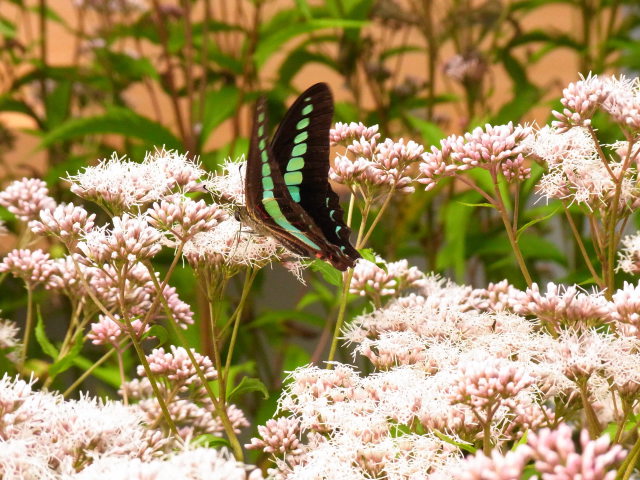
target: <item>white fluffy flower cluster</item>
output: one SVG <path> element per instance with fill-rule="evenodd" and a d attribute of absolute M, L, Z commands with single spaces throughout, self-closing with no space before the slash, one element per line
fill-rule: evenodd
<path fill-rule="evenodd" d="M 555 432 L 560 420 L 556 412 L 579 408 L 574 401 L 585 387 L 602 426 L 625 415 L 614 406 L 638 396 L 640 381 L 640 340 L 621 327 L 640 318 L 640 304 L 633 299 L 633 286 L 607 303 L 601 293 L 549 285 L 544 293 L 537 287 L 523 292 L 502 281 L 483 292 L 425 275 L 414 293 L 392 300 L 383 307 L 356 318 L 342 333 L 354 347 L 354 355 L 369 358 L 376 370 L 364 376 L 354 367 L 336 362 L 330 371 L 311 366 L 294 370 L 279 401 L 279 416 L 259 429 L 260 438 L 253 438 L 248 448 L 260 449 L 274 456 L 275 467 L 269 473 L 276 479 L 342 478 L 347 479 L 382 478 L 392 479 L 519 478 L 525 465 L 532 462 L 549 449 L 558 453 L 558 468 L 568 472 L 582 461 L 581 473 L 589 477 L 601 464 L 604 472 L 613 472 L 624 454 L 620 446 L 613 446 L 606 439 L 592 440 L 588 448 L 565 459 L 559 445 L 541 446 L 531 439 L 521 453 L 503 456 L 500 452 L 508 449 L 527 432 Z M 489 458 L 479 455 L 470 461 L 456 445 L 466 444 L 493 452 Z M 611 324 L 610 334 L 592 328 L 594 317 Z M 578 428 L 565 426 L 552 435 L 567 436 L 565 429 Z M 480 472 L 484 465 L 493 477 Z M 500 471 L 516 472 L 503 478 Z"/>
<path fill-rule="evenodd" d="M 65 401 L 60 395 L 32 390 L 32 383 L 5 376 L 0 381 L 0 436 L 2 443 L 0 450 L 0 474 L 1 478 L 56 480 L 88 480 L 105 478 L 135 480 L 139 479 L 172 480 L 177 478 L 193 480 L 215 479 L 246 480 L 257 480 L 262 478 L 260 471 L 236 461 L 227 452 L 186 446 L 184 451 L 166 452 L 168 445 L 160 433 L 149 430 L 142 425 L 142 412 L 136 406 L 126 406 L 119 402 L 105 402 L 86 397 L 76 401 Z"/>

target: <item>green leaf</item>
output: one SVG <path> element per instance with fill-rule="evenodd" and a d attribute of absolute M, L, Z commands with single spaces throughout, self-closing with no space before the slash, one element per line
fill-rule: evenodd
<path fill-rule="evenodd" d="M 369 248 L 364 248 L 359 250 L 358 250 L 362 257 L 363 258 L 373 263 L 376 263 L 376 255 L 373 249 Z"/>
<path fill-rule="evenodd" d="M 437 430 L 433 430 L 433 433 L 439 438 L 445 442 L 455 446 L 459 448 L 464 451 L 474 454 L 476 453 L 477 449 L 470 444 L 457 441 L 453 438 L 440 432 Z"/>
<path fill-rule="evenodd" d="M 0 111 L 8 111 L 22 113 L 27 115 L 34 119 L 38 119 L 34 111 L 30 107 L 29 105 L 22 101 L 17 100 L 7 95 L 2 95 L 0 98 Z"/>
<path fill-rule="evenodd" d="M 528 222 L 517 230 L 516 235 L 516 240 L 517 242 L 519 238 L 522 233 L 527 229 L 533 225 L 548 219 L 556 214 L 560 208 L 556 208 L 556 209 L 549 213 L 549 214 L 542 217 L 536 218 Z"/>
<path fill-rule="evenodd" d="M 265 384 L 256 378 L 251 378 L 244 376 L 241 381 L 229 394 L 227 399 L 230 403 L 234 398 L 247 393 L 257 391 L 262 394 L 263 399 L 269 398 L 269 393 L 267 388 Z"/>
<path fill-rule="evenodd" d="M 140 80 L 146 77 L 155 79 L 159 79 L 159 75 L 156 69 L 150 60 L 146 57 L 136 58 L 126 54 L 111 51 L 106 48 L 97 51 L 97 55 L 102 63 L 104 68 L 118 73 L 118 77 L 126 77 L 129 81 Z"/>
<path fill-rule="evenodd" d="M 68 117 L 70 105 L 70 100 L 72 93 L 72 81 L 63 80 L 55 84 L 55 88 L 53 90 L 46 98 L 46 127 L 48 131 L 61 124 Z"/>
<path fill-rule="evenodd" d="M 492 204 L 488 203 L 474 203 L 460 202 L 456 202 L 461 205 L 469 207 L 485 207 L 492 208 L 496 209 L 496 206 Z"/>
<path fill-rule="evenodd" d="M 292 371 L 299 367 L 309 364 L 311 361 L 311 353 L 305 349 L 298 345 L 292 344 L 288 344 L 283 352 L 284 356 L 281 369 L 281 379 L 283 380 L 288 376 L 288 372 Z"/>
<path fill-rule="evenodd" d="M 164 126 L 125 108 L 117 107 L 112 107 L 102 115 L 90 117 L 70 119 L 44 136 L 39 146 L 43 149 L 55 143 L 65 140 L 73 139 L 94 134 L 120 134 L 129 138 L 137 138 L 150 145 L 163 146 L 168 149 L 182 149 L 182 143 Z"/>
<path fill-rule="evenodd" d="M 262 328 L 266 327 L 277 328 L 285 322 L 293 320 L 300 321 L 310 324 L 320 326 L 324 325 L 325 319 L 319 315 L 298 310 L 282 309 L 277 309 L 279 310 L 267 311 L 261 314 L 251 322 L 246 325 L 247 328 Z"/>
<path fill-rule="evenodd" d="M 49 376 L 54 379 L 58 374 L 63 372 L 70 368 L 74 363 L 75 358 L 79 355 L 83 347 L 83 336 L 82 332 L 78 332 L 75 339 L 74 338 L 74 343 L 70 351 L 63 357 L 57 360 L 49 369 Z"/>
<path fill-rule="evenodd" d="M 117 367 L 98 367 L 92 370 L 92 375 L 114 388 L 118 388 L 121 386 L 122 380 L 118 371 Z M 94 365 L 94 361 L 86 358 L 80 355 L 79 355 L 73 359 L 73 364 L 86 371 Z"/>
<path fill-rule="evenodd" d="M 213 435 L 214 434 L 203 434 L 196 437 L 191 441 L 191 445 L 196 446 L 196 447 L 200 446 L 208 448 L 216 448 L 225 447 L 230 448 L 230 443 L 226 438 Z"/>
<path fill-rule="evenodd" d="M 169 337 L 169 334 L 166 328 L 158 324 L 154 324 L 148 331 L 143 334 L 142 339 L 150 338 L 151 337 L 155 337 L 158 341 L 156 348 L 166 343 Z"/>
<path fill-rule="evenodd" d="M 239 95 L 238 88 L 231 86 L 225 86 L 218 90 L 208 92 L 205 99 L 202 127 L 202 132 L 200 138 L 200 145 L 204 144 L 214 129 L 227 119 L 233 116 L 238 110 Z"/>
<path fill-rule="evenodd" d="M 312 271 L 318 272 L 322 275 L 326 282 L 332 285 L 336 286 L 340 286 L 342 283 L 342 273 L 334 267 L 328 263 L 322 260 L 316 259 L 310 263 L 310 267 Z"/>
<path fill-rule="evenodd" d="M 15 25 L 7 19 L 0 17 L 0 36 L 8 38 L 15 38 L 17 31 Z"/>
<path fill-rule="evenodd" d="M 39 307 L 37 309 L 37 321 L 35 329 L 35 336 L 38 343 L 44 352 L 50 357 L 55 360 L 59 356 L 59 352 L 53 344 L 49 340 L 46 335 L 44 324 Z"/>
<path fill-rule="evenodd" d="M 407 115 L 406 119 L 410 126 L 419 132 L 423 140 L 426 145 L 437 145 L 441 139 L 446 138 L 445 134 L 439 126 L 433 122 L 430 122 L 412 115 Z"/>
<path fill-rule="evenodd" d="M 303 23 L 299 23 L 274 29 L 270 32 L 265 32 L 254 54 L 254 59 L 258 68 L 262 67 L 271 56 L 273 54 L 280 51 L 282 46 L 291 40 L 298 36 L 318 30 L 329 28 L 354 29 L 359 29 L 364 27 L 370 22 L 345 19 L 313 19 Z"/>
<path fill-rule="evenodd" d="M 312 13 L 308 3 L 307 0 L 295 0 L 296 6 L 298 11 L 301 13 L 304 18 L 308 20 L 312 18 Z"/>
<path fill-rule="evenodd" d="M 464 278 L 466 267 L 466 243 L 468 232 L 470 219 L 474 214 L 474 210 L 465 206 L 459 201 L 451 202 L 439 211 L 444 227 L 444 235 L 445 243 L 438 253 L 437 258 L 437 269 L 453 268 L 456 278 L 460 280 Z M 457 197 L 469 200 L 475 200 L 481 198 L 477 192 L 469 191 Z"/>

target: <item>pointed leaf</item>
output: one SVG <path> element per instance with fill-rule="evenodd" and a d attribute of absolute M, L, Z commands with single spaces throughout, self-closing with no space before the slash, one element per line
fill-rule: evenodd
<path fill-rule="evenodd" d="M 335 286 L 340 286 L 342 282 L 342 276 L 341 272 L 334 267 L 328 263 L 318 259 L 311 262 L 310 266 L 313 271 L 319 272 L 324 277 L 325 281 Z"/>
<path fill-rule="evenodd" d="M 83 347 L 83 336 L 82 332 L 78 332 L 74 341 L 73 347 L 71 349 L 65 356 L 57 360 L 49 369 L 49 376 L 54 379 L 58 374 L 63 372 L 72 366 L 74 363 L 75 358 L 79 355 Z"/>
<path fill-rule="evenodd" d="M 550 213 L 549 214 L 539 218 L 536 218 L 528 222 L 517 230 L 516 236 L 516 240 L 517 242 L 520 236 L 524 231 L 530 227 L 535 224 L 546 220 L 553 216 L 558 212 L 559 208 L 557 208 Z"/>
<path fill-rule="evenodd" d="M 228 397 L 228 401 L 231 402 L 234 398 L 246 393 L 251 392 L 257 391 L 262 393 L 263 399 L 269 398 L 269 393 L 267 388 L 265 384 L 256 378 L 251 378 L 245 376 L 237 386 L 229 393 Z"/>
<path fill-rule="evenodd" d="M 44 352 L 53 359 L 57 359 L 59 352 L 53 344 L 49 340 L 46 335 L 44 324 L 39 307 L 37 310 L 37 323 L 35 329 L 35 336 L 38 343 Z"/>
<path fill-rule="evenodd" d="M 103 114 L 91 117 L 70 119 L 48 133 L 43 138 L 39 146 L 41 148 L 45 148 L 57 142 L 81 137 L 94 134 L 120 134 L 126 137 L 139 139 L 150 145 L 160 146 L 164 145 L 168 149 L 182 149 L 182 144 L 171 132 L 162 125 L 125 108 L 117 107 L 112 107 Z"/>

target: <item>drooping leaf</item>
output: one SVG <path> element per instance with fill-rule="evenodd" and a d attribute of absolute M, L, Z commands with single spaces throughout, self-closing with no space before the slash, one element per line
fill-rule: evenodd
<path fill-rule="evenodd" d="M 263 382 L 256 378 L 252 378 L 244 376 L 240 382 L 229 394 L 227 399 L 230 403 L 236 398 L 242 395 L 247 393 L 256 391 L 262 394 L 263 399 L 269 398 L 269 394 L 268 390 L 266 386 Z"/>
<path fill-rule="evenodd" d="M 37 310 L 37 321 L 35 329 L 35 336 L 38 343 L 42 349 L 47 355 L 53 359 L 55 359 L 58 357 L 59 353 L 58 349 L 53 345 L 47 337 L 45 331 L 43 319 L 39 307 Z"/>
<path fill-rule="evenodd" d="M 40 148 L 45 148 L 59 141 L 80 138 L 87 135 L 104 134 L 119 134 L 129 138 L 135 138 L 141 140 L 150 145 L 164 146 L 168 149 L 183 149 L 182 143 L 164 126 L 128 109 L 117 107 L 111 107 L 104 114 L 90 117 L 70 119 L 51 131 L 44 135 L 40 144 Z"/>
<path fill-rule="evenodd" d="M 73 346 L 65 356 L 57 360 L 49 369 L 49 377 L 54 378 L 59 374 L 65 371 L 73 365 L 76 358 L 80 353 L 83 347 L 83 333 L 79 331 L 74 340 Z"/>

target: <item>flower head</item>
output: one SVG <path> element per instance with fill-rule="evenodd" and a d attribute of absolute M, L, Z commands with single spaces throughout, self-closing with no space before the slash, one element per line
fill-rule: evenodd
<path fill-rule="evenodd" d="M 0 205 L 4 206 L 12 213 L 21 220 L 26 222 L 37 219 L 40 212 L 53 209 L 56 205 L 55 200 L 49 196 L 47 187 L 45 182 L 39 179 L 33 178 L 25 178 L 15 181 L 8 185 L 0 194 Z"/>
<path fill-rule="evenodd" d="M 187 192 L 196 187 L 204 172 L 199 165 L 174 151 L 159 150 L 154 153 L 148 153 L 142 164 L 120 158 L 115 154 L 108 160 L 102 160 L 97 166 L 85 168 L 84 172 L 69 177 L 68 180 L 71 184 L 71 191 L 81 197 L 106 206 L 116 213 L 130 211 L 134 207 L 160 200 L 175 192 Z"/>
<path fill-rule="evenodd" d="M 53 235 L 73 250 L 82 235 L 92 230 L 94 226 L 95 214 L 89 214 L 83 207 L 70 204 L 61 204 L 52 210 L 42 210 L 39 216 L 39 220 L 33 220 L 28 225 L 35 234 L 46 234 Z"/>
<path fill-rule="evenodd" d="M 55 270 L 54 262 L 50 259 L 49 254 L 39 250 L 15 249 L 8 253 L 0 264 L 0 272 L 10 272 L 15 277 L 20 278 L 26 283 L 29 288 L 33 288 L 38 285 L 47 281 Z"/>

